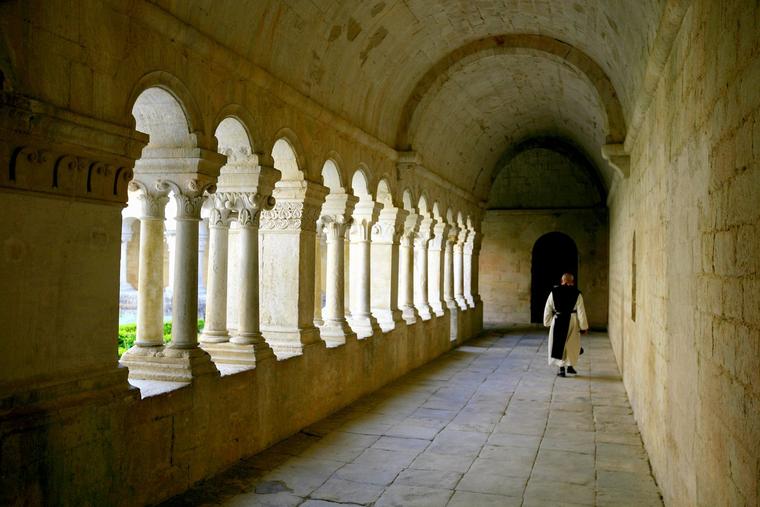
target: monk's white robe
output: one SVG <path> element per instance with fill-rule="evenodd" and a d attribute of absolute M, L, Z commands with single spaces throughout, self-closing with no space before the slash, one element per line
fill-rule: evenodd
<path fill-rule="evenodd" d="M 545 306 L 543 322 L 545 327 L 550 327 L 548 349 L 548 362 L 550 366 L 557 366 L 561 367 L 577 365 L 580 352 L 580 329 L 588 329 L 588 324 L 582 294 L 579 293 L 574 309 L 576 313 L 571 314 L 569 325 L 568 334 L 563 354 L 563 359 L 556 359 L 551 357 L 551 352 L 553 343 L 554 325 L 556 319 L 553 295 L 550 293 Z"/>

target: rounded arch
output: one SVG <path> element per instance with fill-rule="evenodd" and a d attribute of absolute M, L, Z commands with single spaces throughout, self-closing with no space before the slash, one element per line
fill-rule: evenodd
<path fill-rule="evenodd" d="M 544 306 L 551 290 L 554 286 L 559 284 L 562 274 L 568 272 L 574 274 L 577 284 L 579 259 L 576 243 L 570 236 L 561 232 L 555 231 L 544 234 L 535 241 L 532 250 L 531 273 L 531 323 L 542 323 Z"/>
<path fill-rule="evenodd" d="M 275 168 L 282 172 L 282 181 L 291 180 L 304 180 L 308 169 L 306 161 L 305 152 L 298 136 L 289 128 L 283 127 L 275 134 L 271 152 Z M 278 158 L 283 167 L 278 167 Z"/>
<path fill-rule="evenodd" d="M 225 106 L 219 111 L 214 120 L 215 134 L 218 130 L 221 123 L 228 118 L 233 118 L 240 122 L 246 133 L 248 142 L 251 148 L 252 153 L 256 154 L 260 154 L 263 146 L 265 146 L 264 138 L 259 121 L 244 107 L 238 104 L 233 103 Z M 221 147 L 218 151 L 221 151 Z"/>
<path fill-rule="evenodd" d="M 363 166 L 361 166 L 355 170 L 352 176 L 351 183 L 351 189 L 354 195 L 355 195 L 361 199 L 373 198 L 370 192 L 370 181 L 367 169 Z"/>
<path fill-rule="evenodd" d="M 329 188 L 330 193 L 341 193 L 345 191 L 342 181 L 341 173 L 338 165 L 333 158 L 329 158 L 324 162 L 321 174 L 323 181 L 323 185 Z"/>
<path fill-rule="evenodd" d="M 482 57 L 528 50 L 538 52 L 547 56 L 556 58 L 573 67 L 586 76 L 597 93 L 600 104 L 605 112 L 607 140 L 608 144 L 621 143 L 625 140 L 626 128 L 623 110 L 616 91 L 611 81 L 599 64 L 585 53 L 572 45 L 552 37 L 534 34 L 505 34 L 492 36 L 473 41 L 449 53 L 433 65 L 418 81 L 403 108 L 399 120 L 396 141 L 397 149 L 406 151 L 411 149 L 415 112 L 426 95 L 441 88 L 452 74 L 472 61 Z"/>
<path fill-rule="evenodd" d="M 387 178 L 381 178 L 378 183 L 375 194 L 377 202 L 381 203 L 385 207 L 391 208 L 396 206 L 391 186 Z"/>
<path fill-rule="evenodd" d="M 565 156 L 571 161 L 586 169 L 594 185 L 602 198 L 602 202 L 606 202 L 607 191 L 602 174 L 582 147 L 564 138 L 553 136 L 538 136 L 528 138 L 511 145 L 500 157 L 489 177 L 489 185 L 494 183 L 503 169 L 515 158 L 526 151 L 542 148 L 552 150 Z"/>
<path fill-rule="evenodd" d="M 415 200 L 411 190 L 406 187 L 402 192 L 402 204 L 404 209 L 411 212 L 415 212 L 415 208 L 414 204 Z"/>
<path fill-rule="evenodd" d="M 441 214 L 439 202 L 437 200 L 433 202 L 432 209 L 432 216 L 437 220 L 441 220 L 442 218 L 442 214 Z"/>
<path fill-rule="evenodd" d="M 160 89 L 171 95 L 178 102 L 187 123 L 188 133 L 204 138 L 203 118 L 201 111 L 189 90 L 180 79 L 165 71 L 153 71 L 141 77 L 134 86 L 128 98 L 124 112 L 125 124 L 135 124 L 137 119 L 133 113 L 134 107 L 139 97 L 148 89 Z M 216 145 L 207 147 L 216 149 Z"/>
<path fill-rule="evenodd" d="M 455 216 L 452 208 L 450 207 L 449 207 L 446 212 L 446 222 L 451 225 L 456 225 L 455 218 Z"/>
<path fill-rule="evenodd" d="M 427 218 L 430 214 L 430 209 L 429 200 L 424 190 L 419 197 L 417 206 L 419 214 Z"/>
<path fill-rule="evenodd" d="M 273 145 L 271 154 L 274 162 L 274 167 L 282 173 L 281 181 L 300 181 L 304 180 L 304 173 L 299 162 L 298 155 L 291 142 L 287 137 L 279 137 Z"/>
<path fill-rule="evenodd" d="M 215 137 L 217 138 L 218 152 L 226 156 L 229 163 L 243 162 L 251 159 L 254 153 L 250 138 L 249 133 L 244 124 L 236 116 L 227 116 L 219 122 L 215 131 Z"/>
<path fill-rule="evenodd" d="M 135 99 L 132 108 L 132 115 L 134 119 L 135 129 L 149 135 L 149 142 L 146 148 L 156 148 L 191 149 L 195 147 L 197 139 L 192 135 L 185 109 L 177 97 L 169 91 L 162 87 L 149 87 L 141 92 Z"/>

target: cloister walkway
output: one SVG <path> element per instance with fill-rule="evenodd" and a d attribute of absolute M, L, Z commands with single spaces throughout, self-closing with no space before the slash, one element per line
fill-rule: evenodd
<path fill-rule="evenodd" d="M 578 377 L 560 378 L 546 365 L 546 343 L 544 330 L 526 329 L 490 333 L 473 340 L 258 455 L 239 463 L 228 471 L 171 500 L 164 505 L 285 506 L 369 505 L 380 506 L 553 506 L 568 505 L 653 506 L 662 504 L 606 334 L 586 336 Z"/>

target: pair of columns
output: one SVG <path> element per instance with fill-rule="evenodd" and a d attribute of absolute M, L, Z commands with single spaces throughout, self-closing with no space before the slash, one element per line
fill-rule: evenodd
<path fill-rule="evenodd" d="M 205 200 L 205 191 L 214 187 L 208 179 L 199 179 L 192 176 L 177 177 L 173 180 L 158 178 L 135 179 L 130 184 L 132 190 L 139 191 L 142 210 L 140 234 L 136 344 L 122 355 L 121 363 L 129 367 L 130 379 L 165 380 L 186 382 L 197 376 L 218 373 L 207 354 L 199 349 L 197 336 L 198 290 L 199 227 L 201 208 Z M 163 251 L 165 207 L 169 200 L 169 191 L 173 191 L 177 206 L 172 299 L 172 340 L 165 348 L 163 340 Z"/>

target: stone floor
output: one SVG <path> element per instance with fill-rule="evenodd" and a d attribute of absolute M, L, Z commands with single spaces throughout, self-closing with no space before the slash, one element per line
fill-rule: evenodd
<path fill-rule="evenodd" d="M 576 377 L 559 379 L 546 363 L 546 343 L 544 330 L 529 329 L 487 334 L 462 346 L 256 456 L 168 501 L 165 505 L 296 506 L 313 507 L 335 505 L 414 506 L 560 506 L 564 505 L 633 506 L 662 505 L 607 336 L 599 333 L 584 338 L 584 349 Z"/>

